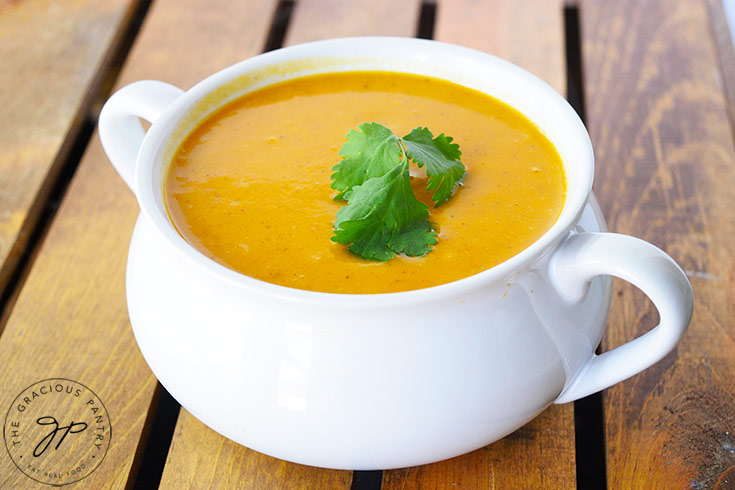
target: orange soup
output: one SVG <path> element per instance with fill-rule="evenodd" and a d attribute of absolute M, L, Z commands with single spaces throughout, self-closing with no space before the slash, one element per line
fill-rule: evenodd
<path fill-rule="evenodd" d="M 356 72 L 310 76 L 273 85 L 242 97 L 214 113 L 186 138 L 174 156 L 165 180 L 165 198 L 172 221 L 185 240 L 212 259 L 243 274 L 275 284 L 307 290 L 338 293 L 385 293 L 419 289 L 455 281 L 493 267 L 528 247 L 554 224 L 563 206 L 566 189 L 564 169 L 558 152 L 537 127 L 515 109 L 485 94 L 434 78 L 383 72 Z M 350 253 L 347 246 L 331 242 L 336 212 L 346 203 L 332 199 L 336 193 L 330 186 L 331 168 L 342 159 L 338 153 L 349 130 L 364 122 L 380 122 L 401 137 L 420 125 L 429 128 L 435 136 L 443 132 L 459 144 L 467 175 L 449 202 L 434 208 L 426 177 L 416 170 L 411 182 L 417 198 L 429 205 L 430 221 L 439 242 L 423 257 L 398 256 L 386 262 L 369 261 Z"/>

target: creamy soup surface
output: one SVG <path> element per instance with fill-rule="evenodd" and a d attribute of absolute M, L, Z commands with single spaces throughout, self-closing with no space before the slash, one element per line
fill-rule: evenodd
<path fill-rule="evenodd" d="M 419 289 L 455 281 L 493 267 L 528 247 L 551 227 L 561 212 L 567 188 L 561 158 L 549 140 L 521 113 L 494 98 L 454 84 L 427 77 L 381 72 L 355 72 L 312 76 L 270 86 L 236 100 L 209 117 L 187 137 L 175 154 L 165 180 L 165 197 L 171 219 L 184 239 L 210 258 L 241 273 L 273 284 L 314 291 L 341 293 L 385 293 Z M 399 256 L 387 262 L 368 261 L 349 252 L 347 246 L 331 242 L 336 212 L 346 203 L 333 200 L 336 193 L 330 186 L 331 168 L 342 159 L 338 153 L 350 129 L 375 120 L 402 137 L 418 126 L 426 126 L 436 135 L 446 133 L 459 144 L 467 171 L 463 184 L 446 204 L 435 208 L 424 175 L 412 168 L 412 184 L 417 197 L 429 205 L 430 217 L 439 243 L 424 257 Z"/>

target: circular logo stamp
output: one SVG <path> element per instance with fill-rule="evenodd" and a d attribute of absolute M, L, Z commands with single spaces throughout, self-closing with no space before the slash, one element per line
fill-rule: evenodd
<path fill-rule="evenodd" d="M 20 471 L 32 479 L 41 483 L 58 486 L 76 482 L 86 477 L 100 465 L 108 450 L 111 438 L 111 427 L 108 412 L 99 397 L 87 387 L 75 381 L 61 378 L 53 378 L 37 382 L 23 390 L 13 401 L 5 417 L 3 429 L 4 442 L 11 459 Z"/>

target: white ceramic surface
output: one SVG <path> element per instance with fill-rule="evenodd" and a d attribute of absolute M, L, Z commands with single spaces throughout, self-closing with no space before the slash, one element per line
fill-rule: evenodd
<path fill-rule="evenodd" d="M 354 38 L 311 43 L 275 51 L 239 63 L 213 75 L 186 92 L 159 81 L 134 82 L 111 97 L 100 114 L 100 136 L 107 155 L 136 195 L 142 211 L 133 235 L 128 261 L 127 294 L 131 321 L 140 349 L 159 380 L 187 410 L 218 432 L 246 446 L 283 459 L 311 465 L 347 469 L 384 469 L 422 464 L 455 456 L 495 441 L 529 421 L 550 404 L 571 401 L 614 384 L 656 363 L 673 348 L 689 323 L 693 302 L 690 285 L 679 267 L 657 247 L 628 236 L 597 232 L 604 226 L 592 196 L 593 154 L 585 127 L 565 100 L 540 80 L 509 63 L 477 51 L 436 42 L 401 38 Z M 380 295 L 339 295 L 290 289 L 245 277 L 210 260 L 185 243 L 168 220 L 162 196 L 163 176 L 173 151 L 198 121 L 237 96 L 274 82 L 315 73 L 349 70 L 407 71 L 447 79 L 490 94 L 516 107 L 534 121 L 559 149 L 567 172 L 568 196 L 559 220 L 542 238 L 520 254 L 487 271 L 456 282 L 422 290 Z M 594 354 L 603 332 L 610 299 L 610 280 L 603 275 L 619 276 L 644 290 L 659 310 L 661 323 L 646 334 L 600 356 Z M 138 116 L 154 123 L 145 135 Z"/>

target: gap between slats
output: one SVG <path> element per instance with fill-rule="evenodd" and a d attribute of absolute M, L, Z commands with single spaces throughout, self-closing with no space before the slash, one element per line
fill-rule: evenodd
<path fill-rule="evenodd" d="M 607 489 L 602 402 L 601 393 L 596 393 L 574 402 L 576 472 L 578 489 Z M 582 57 L 580 14 L 579 5 L 570 3 L 564 6 L 565 51 L 567 88 L 566 98 L 584 122 L 586 122 Z"/>

